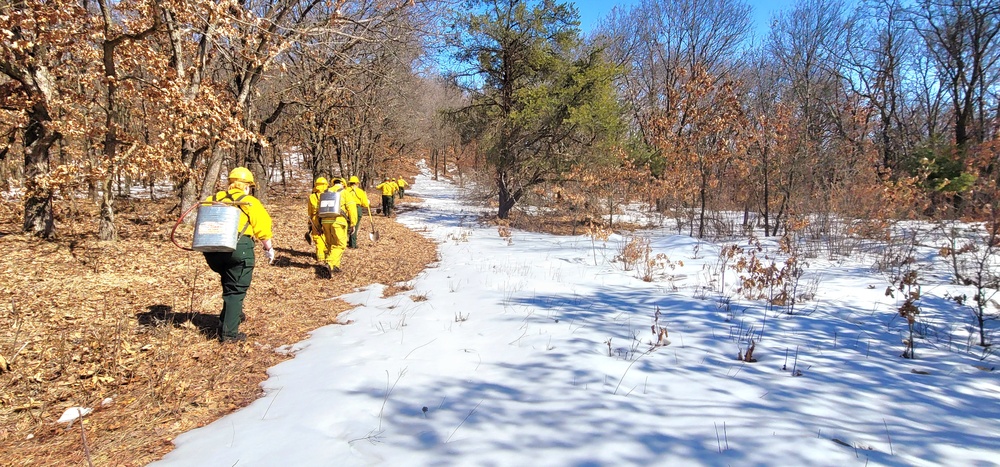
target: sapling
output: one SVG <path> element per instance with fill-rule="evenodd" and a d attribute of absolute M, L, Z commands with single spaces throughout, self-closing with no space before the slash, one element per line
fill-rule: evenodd
<path fill-rule="evenodd" d="M 1000 287 L 1000 274 L 996 266 L 1000 259 L 1000 216 L 992 209 L 986 209 L 987 221 L 975 224 L 965 230 L 952 226 L 946 229 L 942 226 L 949 245 L 940 249 L 941 256 L 950 259 L 956 283 L 975 288 L 971 307 L 978 330 L 980 346 L 988 347 L 985 322 L 997 316 L 988 312 L 989 306 L 1000 307 L 993 298 Z M 961 305 L 967 305 L 968 301 L 966 295 L 962 295 L 960 300 L 956 297 L 955 301 Z"/>
<path fill-rule="evenodd" d="M 743 253 L 743 250 L 736 244 L 732 245 L 726 246 L 721 249 L 717 265 L 718 269 L 720 287 L 719 292 L 720 294 L 725 295 L 726 291 L 725 284 L 725 272 L 728 267 L 728 262 L 738 255 Z"/>
<path fill-rule="evenodd" d="M 728 322 L 734 320 L 734 312 L 731 305 L 731 297 L 727 296 L 723 296 L 719 298 L 716 304 L 716 308 L 720 311 L 724 311 L 726 315 L 725 321 Z"/>
<path fill-rule="evenodd" d="M 622 262 L 623 270 L 630 271 L 634 269 L 644 254 L 643 252 L 649 248 L 649 240 L 641 237 L 625 237 L 619 246 L 617 255 L 614 260 Z"/>
<path fill-rule="evenodd" d="M 500 225 L 498 228 L 498 233 L 501 238 L 504 239 L 508 246 L 513 244 L 513 235 L 511 230 L 508 226 L 504 225 Z"/>
<path fill-rule="evenodd" d="M 752 363 L 758 360 L 752 356 L 755 350 L 755 342 L 751 339 L 749 342 L 749 347 L 744 355 L 742 361 Z"/>
<path fill-rule="evenodd" d="M 751 237 L 750 241 L 752 246 L 749 250 L 740 252 L 737 262 L 733 265 L 733 269 L 740 274 L 737 292 L 750 300 L 766 299 L 768 309 L 775 305 L 786 306 L 789 313 L 794 312 L 795 286 L 803 271 L 791 246 L 791 241 L 784 237 L 781 243 L 781 252 L 789 255 L 779 268 L 778 263 L 769 256 L 763 253 L 763 248 L 756 238 Z"/>
<path fill-rule="evenodd" d="M 598 265 L 597 257 L 596 255 L 597 251 L 596 244 L 597 240 L 601 240 L 602 243 L 607 241 L 613 231 L 596 222 L 590 221 L 587 225 L 587 235 L 591 238 L 592 244 L 592 248 L 595 265 Z"/>
<path fill-rule="evenodd" d="M 658 306 L 655 306 L 654 319 L 651 329 L 652 333 L 656 340 L 652 347 L 662 347 L 670 344 L 670 342 L 667 338 L 668 334 L 666 327 L 660 324 L 660 319 L 661 313 Z"/>
<path fill-rule="evenodd" d="M 796 348 L 793 360 L 792 376 L 801 376 L 801 372 L 797 370 L 797 364 L 798 346 L 796 346 Z"/>
<path fill-rule="evenodd" d="M 896 286 L 896 290 L 892 286 L 888 287 L 885 294 L 890 297 L 895 298 L 895 291 L 903 293 L 903 302 L 898 308 L 898 315 L 907 320 L 908 332 L 909 337 L 903 340 L 904 347 L 903 358 L 915 359 L 915 327 L 916 319 L 920 311 L 916 304 L 921 296 L 920 287 L 918 283 L 918 276 L 916 270 L 911 270 L 903 274 Z"/>

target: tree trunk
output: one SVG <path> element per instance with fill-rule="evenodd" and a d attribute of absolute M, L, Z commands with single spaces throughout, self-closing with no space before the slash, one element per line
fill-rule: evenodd
<path fill-rule="evenodd" d="M 431 155 L 433 170 L 433 175 L 432 179 L 436 181 L 438 178 L 438 174 L 439 152 L 437 148 L 431 150 Z"/>
<path fill-rule="evenodd" d="M 518 198 L 519 192 L 511 192 L 507 186 L 506 181 L 507 177 L 504 172 L 498 172 L 497 178 L 498 194 L 498 213 L 497 215 L 499 219 L 508 219 L 510 212 L 516 203 Z"/>
<path fill-rule="evenodd" d="M 250 158 L 248 162 L 248 167 L 254 175 L 255 184 L 256 186 L 255 197 L 265 204 L 268 202 L 268 196 L 269 178 L 266 164 L 263 163 L 263 149 L 261 145 L 253 142 L 251 150 Z"/>
<path fill-rule="evenodd" d="M 699 219 L 698 238 L 704 238 L 705 216 L 707 192 L 707 176 L 703 171 L 699 194 L 699 200 L 700 206 Z"/>
<path fill-rule="evenodd" d="M 286 174 L 285 157 L 278 157 L 277 159 L 279 171 L 280 171 L 282 189 L 284 194 L 287 194 L 288 190 L 287 178 Z"/>
<path fill-rule="evenodd" d="M 104 155 L 109 165 L 108 179 L 105 183 L 105 191 L 103 195 L 100 213 L 99 238 L 105 241 L 117 241 L 117 232 L 114 222 L 113 197 L 111 190 L 111 182 L 118 173 L 119 132 L 125 128 L 125 121 L 118 94 L 118 79 L 115 55 L 118 46 L 129 41 L 140 41 L 159 30 L 161 16 L 158 5 L 154 1 L 152 15 L 153 23 L 143 30 L 134 34 L 114 35 L 114 15 L 110 2 L 106 0 L 99 0 L 98 5 L 102 14 L 104 38 L 102 45 L 102 61 L 104 76 L 108 78 L 107 83 Z M 131 189 L 131 178 L 126 175 L 126 188 Z M 123 158 L 127 158 L 127 153 Z"/>
<path fill-rule="evenodd" d="M 186 212 L 198 202 L 198 187 L 193 179 L 185 179 L 181 184 L 179 188 L 180 206 L 180 215 Z M 190 225 L 194 223 L 194 217 L 182 220 L 184 223 Z"/>
<path fill-rule="evenodd" d="M 37 103 L 29 115 L 30 120 L 24 133 L 24 161 L 25 191 L 23 232 L 42 238 L 52 238 L 54 234 L 54 222 L 52 206 L 52 191 L 39 185 L 38 178 L 48 172 L 50 149 L 60 137 L 59 133 L 52 132 L 46 124 L 49 120 L 47 109 Z"/>
<path fill-rule="evenodd" d="M 110 176 L 103 181 L 103 187 L 102 200 L 100 210 L 100 221 L 98 231 L 98 238 L 103 241 L 115 241 L 118 237 L 114 222 L 115 217 L 113 207 L 113 180 Z"/>
<path fill-rule="evenodd" d="M 180 212 L 182 214 L 188 211 L 198 200 L 198 191 L 197 182 L 194 176 L 189 175 L 180 180 L 177 187 L 179 192 Z M 183 165 L 189 169 L 190 173 L 194 173 L 197 165 L 198 154 L 204 152 L 204 148 L 196 149 L 190 139 L 186 138 L 181 142 L 181 161 Z M 186 224 L 193 224 L 195 219 L 191 216 L 182 221 Z"/>
<path fill-rule="evenodd" d="M 500 195 L 499 201 L 498 216 L 499 219 L 508 219 L 510 212 L 516 203 L 516 199 L 509 193 L 504 190 Z"/>
<path fill-rule="evenodd" d="M 764 226 L 764 237 L 768 236 L 770 231 L 770 222 L 771 222 L 769 205 L 770 193 L 769 160 L 769 152 L 766 143 L 762 150 L 763 156 L 763 204 Z"/>
<path fill-rule="evenodd" d="M 985 327 L 984 310 L 980 309 L 978 312 L 976 317 L 977 319 L 978 328 L 980 340 L 980 346 L 985 347 L 987 346 L 985 335 Z"/>
<path fill-rule="evenodd" d="M 200 200 L 215 194 L 218 190 L 217 183 L 221 176 L 223 156 L 220 149 L 217 147 L 212 150 L 210 158 L 207 163 L 205 179 L 200 191 Z"/>
<path fill-rule="evenodd" d="M 608 200 L 609 213 L 608 224 L 608 228 L 610 229 L 614 227 L 614 223 L 615 201 L 613 191 L 609 193 Z"/>
<path fill-rule="evenodd" d="M 112 181 L 117 174 L 118 130 L 122 122 L 121 109 L 117 101 L 117 95 L 116 72 L 114 58 L 114 51 L 116 42 L 105 40 L 103 50 L 103 60 L 105 75 L 112 78 L 108 80 L 107 88 L 104 151 L 104 156 L 109 164 L 107 178 L 104 182 L 104 191 L 102 195 L 98 233 L 98 238 L 103 241 L 117 241 L 117 233 L 114 220 Z"/>

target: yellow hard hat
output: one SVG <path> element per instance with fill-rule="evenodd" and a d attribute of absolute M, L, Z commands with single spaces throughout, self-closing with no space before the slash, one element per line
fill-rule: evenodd
<path fill-rule="evenodd" d="M 314 184 L 314 188 L 319 188 L 317 187 L 324 186 L 322 187 L 328 186 L 328 182 L 326 178 L 324 177 L 319 177 L 315 180 Z"/>
<path fill-rule="evenodd" d="M 349 184 L 358 184 L 359 182 L 359 178 L 355 175 L 351 175 L 348 181 Z"/>
<path fill-rule="evenodd" d="M 339 184 L 343 185 L 344 184 L 344 180 L 343 179 L 338 177 L 339 178 L 333 178 L 331 182 L 331 184 Z"/>
<path fill-rule="evenodd" d="M 244 182 L 250 185 L 255 185 L 254 178 L 253 174 L 247 168 L 243 167 L 235 167 L 229 174 L 228 179 L 230 183 L 235 181 L 239 181 Z"/>

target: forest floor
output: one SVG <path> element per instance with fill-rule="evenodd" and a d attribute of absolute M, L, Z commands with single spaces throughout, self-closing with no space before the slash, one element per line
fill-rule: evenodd
<path fill-rule="evenodd" d="M 358 248 L 345 251 L 341 273 L 330 278 L 314 258 L 314 248 L 305 240 L 307 186 L 272 193 L 267 207 L 274 221 L 276 264 L 268 266 L 258 245 L 258 265 L 245 304 L 246 321 L 239 330 L 248 334 L 247 342 L 222 345 L 212 337 L 222 302 L 218 276 L 208 268 L 201 254 L 176 248 L 169 239 L 177 214 L 174 200 L 119 199 L 116 204 L 120 240 L 112 242 L 97 241 L 97 209 L 84 201 L 57 201 L 57 239 L 47 242 L 20 234 L 22 215 L 17 206 L 0 202 L 0 355 L 0 451 L 0 466 L 61 465 L 141 466 L 159 458 L 171 450 L 174 436 L 211 422 L 257 399 L 262 393 L 258 383 L 267 378 L 267 369 L 294 356 L 282 351 L 319 327 L 338 323 L 337 314 L 352 307 L 336 297 L 373 283 L 385 284 L 387 296 L 408 288 L 407 283 L 437 258 L 436 246 L 428 239 L 379 214 L 363 221 Z M 75 407 L 94 409 L 82 422 L 58 422 L 66 410 Z M 396 204 L 411 210 L 420 200 L 409 196 Z M 368 237 L 373 228 L 381 235 L 376 243 Z M 381 196 L 370 194 L 376 206 Z"/>

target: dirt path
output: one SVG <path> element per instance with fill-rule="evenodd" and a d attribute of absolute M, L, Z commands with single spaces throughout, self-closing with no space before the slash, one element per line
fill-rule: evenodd
<path fill-rule="evenodd" d="M 377 244 L 368 240 L 368 218 L 356 249 L 346 251 L 341 274 L 325 279 L 306 240 L 305 190 L 299 195 L 273 196 L 268 208 L 274 220 L 277 262 L 255 268 L 253 283 L 244 306 L 248 319 L 239 329 L 249 335 L 247 343 L 223 346 L 205 335 L 215 326 L 222 301 L 217 275 L 209 270 L 200 254 L 178 250 L 168 241 L 175 214 L 166 214 L 172 203 L 131 200 L 118 202 L 121 240 L 114 244 L 96 241 L 96 208 L 59 212 L 57 242 L 42 242 L 16 233 L 20 226 L 19 212 L 7 206 L 0 213 L 0 316 L 0 354 L 10 365 L 0 368 L 0 465 L 86 465 L 88 458 L 96 465 L 144 465 L 171 450 L 173 436 L 210 422 L 257 399 L 267 369 L 289 356 L 275 350 L 306 338 L 310 330 L 337 322 L 337 314 L 350 306 L 333 298 L 372 283 L 390 284 L 387 294 L 407 289 L 407 282 L 437 258 L 435 244 L 392 220 L 376 215 L 372 220 L 381 237 Z M 82 424 L 56 423 L 67 408 L 77 406 L 95 409 Z M 420 201 L 411 197 L 401 203 L 415 207 Z"/>

